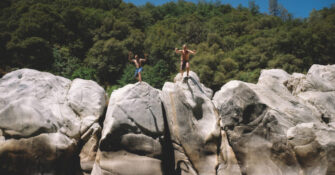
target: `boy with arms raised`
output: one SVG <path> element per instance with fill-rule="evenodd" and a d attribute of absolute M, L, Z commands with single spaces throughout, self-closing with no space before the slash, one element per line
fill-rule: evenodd
<path fill-rule="evenodd" d="M 128 60 L 133 63 L 134 63 L 136 67 L 135 71 L 135 75 L 134 75 L 139 81 L 140 83 L 142 80 L 141 75 L 142 69 L 143 71 L 142 64 L 142 63 L 147 61 L 147 54 L 144 54 L 144 58 L 145 56 L 144 60 L 143 58 L 139 58 L 137 54 L 136 53 L 134 59 L 131 59 L 132 55 L 131 51 L 130 53 L 129 51 Z"/>
<path fill-rule="evenodd" d="M 189 50 L 188 51 L 187 46 L 185 43 L 182 50 L 177 50 L 179 49 L 175 48 L 175 52 L 181 54 L 181 62 L 180 69 L 181 77 L 183 77 L 183 73 L 185 69 L 186 66 L 187 74 L 187 78 L 189 75 L 189 56 L 190 54 L 194 54 L 197 52 L 194 50 Z"/>

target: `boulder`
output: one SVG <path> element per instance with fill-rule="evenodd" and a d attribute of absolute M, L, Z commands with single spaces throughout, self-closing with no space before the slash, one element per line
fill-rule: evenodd
<path fill-rule="evenodd" d="M 184 175 L 210 175 L 223 174 L 227 172 L 235 172 L 232 174 L 241 174 L 238 166 L 235 166 L 237 161 L 226 139 L 224 131 L 221 138 L 221 133 L 219 125 L 219 116 L 211 100 L 212 95 L 212 91 L 201 84 L 198 77 L 194 72 L 190 72 L 189 77 L 182 77 L 179 73 L 175 79 L 175 83 L 168 82 L 164 84 L 162 91 L 162 99 L 166 113 L 168 125 L 171 133 L 171 138 L 173 145 L 175 161 L 174 161 L 176 173 Z"/>
<path fill-rule="evenodd" d="M 94 123 L 90 128 L 88 132 L 87 132 L 81 137 L 82 141 L 84 144 L 79 155 L 80 159 L 80 165 L 82 170 L 85 175 L 91 174 L 95 160 L 98 149 L 98 145 L 101 133 L 101 128 L 99 124 L 98 123 Z"/>
<path fill-rule="evenodd" d="M 85 144 L 87 140 L 82 139 L 84 135 L 88 135 L 87 132 L 91 132 L 90 128 L 96 125 L 105 108 L 106 100 L 105 90 L 96 83 L 92 81 L 77 79 L 73 81 L 44 72 L 28 69 L 22 69 L 6 74 L 0 81 L 0 124 L 2 143 L 0 141 L 0 159 L 1 163 L 0 172 L 7 172 L 4 174 L 34 174 L 38 173 L 61 174 L 72 174 L 81 168 L 78 167 L 76 171 L 73 167 L 76 166 L 75 153 L 79 151 L 81 144 Z"/>
<path fill-rule="evenodd" d="M 0 79 L 0 174 L 12 175 L 27 174 L 71 175 L 75 174 L 92 175 L 210 175 L 256 175 L 260 174 L 275 175 L 279 174 L 298 175 L 330 175 L 335 173 L 335 65 L 313 65 L 307 74 L 295 73 L 291 75 L 281 69 L 262 70 L 257 84 L 233 80 L 224 85 L 213 97 L 213 91 L 202 84 L 196 74 L 191 71 L 189 77 L 183 77 L 178 73 L 173 82 L 166 82 L 162 90 L 157 90 L 144 82 L 127 85 L 112 92 L 107 109 L 105 90 L 95 82 L 88 80 L 76 79 L 72 81 L 49 73 L 26 69 L 21 69 L 7 74 Z"/>
<path fill-rule="evenodd" d="M 114 91 L 111 95 L 107 112 L 103 125 L 102 133 L 99 148 L 92 173 L 92 175 L 110 174 L 133 175 L 144 175 L 153 174 L 158 175 L 163 173 L 162 166 L 162 141 L 165 129 L 160 97 L 160 91 L 152 87 L 144 82 L 131 84 Z"/>
<path fill-rule="evenodd" d="M 335 65 L 329 65 L 325 66 L 321 65 L 313 65 L 310 69 L 306 75 L 294 73 L 287 81 L 286 84 L 287 88 L 292 92 L 292 94 L 300 98 L 314 106 L 322 115 L 322 118 L 324 122 L 335 128 Z"/>
<path fill-rule="evenodd" d="M 318 175 L 328 175 L 335 174 L 335 144 L 334 140 L 335 136 L 335 130 L 329 128 L 324 125 L 320 125 L 313 123 L 302 123 L 290 128 L 287 132 L 288 143 L 294 151 L 297 159 L 303 169 L 303 174 Z"/>
<path fill-rule="evenodd" d="M 283 70 L 275 69 L 270 70 L 263 70 L 257 84 L 247 83 L 239 81 L 231 81 L 224 85 L 220 90 L 214 94 L 213 101 L 218 110 L 221 120 L 220 126 L 226 131 L 231 146 L 236 155 L 238 162 L 243 174 L 251 175 L 262 174 L 274 175 L 281 174 L 294 174 L 298 175 L 303 174 L 329 174 L 333 171 L 334 163 L 331 156 L 323 156 L 326 154 L 332 155 L 335 153 L 333 149 L 335 141 L 335 137 L 332 137 L 334 130 L 325 123 L 323 119 L 323 115 L 317 107 L 304 99 L 296 96 L 291 92 L 298 89 L 306 91 L 312 87 L 317 88 L 310 83 L 300 84 L 307 79 L 301 74 L 296 74 L 290 75 Z M 330 88 L 330 83 L 326 83 L 322 89 Z M 311 123 L 314 127 L 306 126 L 305 123 Z M 307 141 L 299 142 L 301 138 L 306 138 Z M 312 136 L 316 133 L 319 133 L 319 138 Z M 323 135 L 330 135 L 329 137 L 321 136 Z M 292 77 L 297 77 L 293 81 Z M 312 157 L 316 158 L 314 161 Z"/>

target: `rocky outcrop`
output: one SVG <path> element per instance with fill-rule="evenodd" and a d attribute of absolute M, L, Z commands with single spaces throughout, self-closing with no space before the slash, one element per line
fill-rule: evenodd
<path fill-rule="evenodd" d="M 239 81 L 232 81 L 223 86 L 214 96 L 213 101 L 218 109 L 221 119 L 220 125 L 227 133 L 231 146 L 235 153 L 243 174 L 251 175 L 254 174 L 298 174 L 330 174 L 334 173 L 334 162 L 335 144 L 334 129 L 325 118 L 327 116 L 333 116 L 330 109 L 335 107 L 332 103 L 331 95 L 327 96 L 333 92 L 334 76 L 335 66 L 323 66 L 315 65 L 310 70 L 307 75 L 297 74 L 290 75 L 281 70 L 263 70 L 257 84 L 246 83 Z M 321 110 L 320 106 L 327 109 Z M 319 95 L 321 93 L 326 93 L 328 94 Z"/>
<path fill-rule="evenodd" d="M 0 81 L 0 174 L 50 174 L 69 175 L 75 174 L 110 175 L 114 174 L 127 175 L 243 175 L 265 174 L 270 175 L 284 174 L 293 175 L 331 175 L 335 173 L 335 65 L 329 66 L 313 65 L 306 75 L 297 73 L 291 75 L 280 69 L 263 70 L 256 85 L 235 80 L 227 83 L 213 97 L 213 92 L 202 84 L 194 72 L 190 72 L 190 77 L 182 77 L 179 73 L 173 82 L 166 82 L 162 90 L 157 90 L 144 82 L 127 85 L 112 92 L 105 115 L 106 101 L 105 92 L 96 82 L 78 79 L 70 80 L 47 73 L 26 69 L 15 71 L 4 76 Z"/>
<path fill-rule="evenodd" d="M 167 175 L 190 174 L 196 175 L 199 174 L 221 174 L 228 173 L 240 174 L 240 170 L 235 157 L 234 153 L 229 145 L 225 132 L 220 130 L 219 123 L 219 117 L 211 100 L 212 95 L 212 91 L 201 84 L 195 73 L 191 72 L 189 79 L 181 80 L 178 74 L 175 83 L 167 82 L 164 86 L 162 91 L 153 88 L 145 82 L 128 85 L 117 90 L 112 93 L 103 127 L 99 148 L 92 175 L 111 174 L 133 175 L 161 174 Z"/>
<path fill-rule="evenodd" d="M 318 111 L 322 114 L 322 118 L 324 122 L 334 127 L 335 127 L 335 65 L 321 66 L 323 65 L 313 65 L 310 69 L 306 75 L 302 74 L 295 73 L 290 77 L 286 83 L 286 85 L 291 92 L 296 96 L 316 107 Z"/>
<path fill-rule="evenodd" d="M 28 69 L 21 69 L 5 75 L 0 81 L 0 128 L 1 132 L 0 151 L 0 170 L 1 174 L 36 174 L 40 173 L 55 174 L 75 174 L 75 170 L 80 170 L 76 156 L 80 149 L 80 145 L 85 143 L 92 135 L 92 131 L 97 127 L 99 118 L 104 112 L 106 101 L 105 91 L 96 83 L 92 81 L 77 79 L 73 81 L 47 73 Z"/>
<path fill-rule="evenodd" d="M 178 174 L 203 175 L 208 175 L 223 174 L 227 172 L 231 172 L 231 174 L 240 174 L 240 171 L 233 153 L 228 143 L 224 131 L 220 131 L 218 114 L 211 100 L 212 95 L 212 91 L 201 84 L 198 77 L 194 72 L 190 72 L 190 76 L 182 78 L 180 74 L 176 75 L 175 83 L 166 82 L 162 91 L 162 99 L 166 113 L 168 124 L 171 134 L 171 139 L 173 144 L 175 161 L 175 169 Z"/>
<path fill-rule="evenodd" d="M 162 163 L 163 149 L 162 151 L 163 135 L 165 129 L 160 97 L 160 91 L 151 87 L 151 86 L 144 82 L 128 85 L 113 92 L 110 98 L 109 104 L 103 127 L 99 150 L 96 159 L 92 175 L 112 174 L 131 175 L 143 175 L 154 174 L 156 175 L 163 174 Z"/>

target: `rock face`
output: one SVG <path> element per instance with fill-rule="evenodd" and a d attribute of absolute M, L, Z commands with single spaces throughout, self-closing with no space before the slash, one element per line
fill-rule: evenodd
<path fill-rule="evenodd" d="M 92 175 L 110 174 L 133 175 L 143 175 L 154 174 L 175 175 L 182 174 L 199 175 L 222 174 L 227 173 L 240 174 L 240 170 L 235 157 L 234 153 L 229 145 L 225 132 L 220 130 L 218 121 L 219 117 L 211 101 L 212 91 L 201 84 L 195 73 L 191 72 L 191 77 L 186 81 L 180 81 L 181 77 L 176 76 L 176 83 L 169 82 L 165 84 L 162 91 L 153 88 L 144 82 L 128 85 L 113 92 L 110 98 L 108 109 L 104 123 L 99 147 Z"/>
<path fill-rule="evenodd" d="M 47 73 L 26 69 L 11 72 L 0 79 L 0 174 L 21 174 L 90 175 L 207 175 L 257 175 L 261 174 L 272 175 L 335 175 L 335 65 L 329 66 L 313 65 L 306 75 L 297 73 L 291 75 L 280 69 L 263 70 L 256 85 L 235 80 L 227 83 L 213 97 L 213 92 L 202 84 L 194 72 L 190 72 L 190 77 L 186 78 L 178 74 L 173 82 L 166 82 L 162 90 L 157 90 L 144 82 L 128 85 L 114 91 L 110 98 L 106 114 L 106 100 L 105 91 L 96 82 L 78 79 L 72 81 Z"/>
<path fill-rule="evenodd" d="M 221 133 L 219 126 L 219 117 L 213 104 L 211 101 L 212 91 L 201 84 L 198 77 L 194 72 L 190 72 L 190 78 L 182 78 L 180 74 L 177 75 L 175 79 L 175 83 L 165 83 L 162 92 L 162 99 L 166 112 L 168 124 L 170 131 L 174 150 L 175 164 L 175 169 L 178 174 L 203 175 L 207 175 L 224 174 L 224 172 L 235 172 L 232 174 L 239 174 L 239 167 L 235 165 L 237 162 L 233 153 L 230 148 L 226 139 L 224 131 Z M 225 169 L 229 166 L 230 170 Z"/>
<path fill-rule="evenodd" d="M 316 107 L 318 111 L 322 114 L 322 119 L 331 126 L 335 127 L 335 65 L 321 66 L 323 65 L 313 65 L 308 72 L 307 75 L 301 74 L 296 74 L 298 73 L 293 74 L 287 82 L 287 86 L 292 93 L 300 98 Z"/>
<path fill-rule="evenodd" d="M 333 94 L 334 96 L 335 66 L 324 66 L 314 65 L 310 70 L 307 75 L 297 74 L 290 75 L 281 70 L 263 70 L 257 84 L 253 84 L 236 81 L 232 81 L 223 86 L 214 96 L 213 101 L 219 112 L 221 119 L 220 125 L 227 133 L 231 146 L 235 153 L 243 174 L 298 174 L 335 174 L 334 168 L 335 140 L 334 133 L 335 131 L 330 122 L 334 116 L 333 109 L 335 108 Z"/>
<path fill-rule="evenodd" d="M 40 173 L 57 174 L 75 174 L 76 160 L 75 155 L 79 150 L 80 144 L 85 144 L 97 124 L 100 117 L 104 112 L 106 101 L 105 91 L 96 83 L 92 81 L 77 79 L 73 81 L 47 73 L 28 69 L 22 69 L 10 73 L 4 76 L 0 81 L 0 151 L 0 170 L 1 174 L 36 174 Z"/>
<path fill-rule="evenodd" d="M 163 174 L 162 167 L 162 142 L 164 130 L 165 130 L 160 97 L 160 91 L 151 87 L 151 86 L 144 82 L 128 85 L 113 92 L 110 98 L 109 104 L 103 127 L 99 150 L 96 159 L 92 175 L 110 174 L 133 175 Z"/>

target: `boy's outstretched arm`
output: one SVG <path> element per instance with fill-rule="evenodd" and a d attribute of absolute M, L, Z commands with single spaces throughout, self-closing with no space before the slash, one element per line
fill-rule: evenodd
<path fill-rule="evenodd" d="M 196 50 L 189 50 L 188 49 L 189 53 L 194 54 L 196 54 Z"/>
<path fill-rule="evenodd" d="M 175 49 L 175 53 L 181 53 L 181 50 L 178 50 L 176 47 Z"/>
<path fill-rule="evenodd" d="M 142 62 L 146 62 L 147 60 L 147 58 L 148 54 L 144 54 L 144 60 L 143 58 L 139 60 Z"/>

